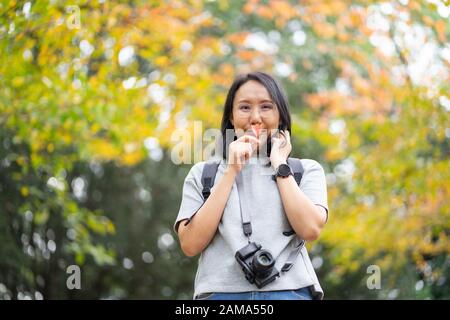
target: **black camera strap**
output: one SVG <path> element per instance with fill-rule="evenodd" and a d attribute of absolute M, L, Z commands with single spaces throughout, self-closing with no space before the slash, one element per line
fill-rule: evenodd
<path fill-rule="evenodd" d="M 286 261 L 281 270 L 282 272 L 286 272 L 290 270 L 294 264 L 299 254 L 303 248 L 305 244 L 305 240 L 300 240 L 298 244 L 295 247 L 290 253 L 287 260 Z"/>
<path fill-rule="evenodd" d="M 243 228 L 244 235 L 248 238 L 249 244 L 250 242 L 250 237 L 252 233 L 251 220 L 250 221 L 249 209 L 245 200 L 243 196 L 240 196 L 245 194 L 245 184 L 243 183 L 242 170 L 236 177 L 236 185 L 237 187 L 240 206 L 241 219 Z"/>

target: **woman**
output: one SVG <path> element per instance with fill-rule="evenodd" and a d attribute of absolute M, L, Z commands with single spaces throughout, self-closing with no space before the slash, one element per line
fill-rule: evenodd
<path fill-rule="evenodd" d="M 183 252 L 190 257 L 201 254 L 195 281 L 194 299 L 228 300 L 279 299 L 322 299 L 323 293 L 302 240 L 311 241 L 317 239 L 328 218 L 327 193 L 324 171 L 320 164 L 314 160 L 302 159 L 304 173 L 299 187 L 291 174 L 282 174 L 292 148 L 290 140 L 291 120 L 287 98 L 277 81 L 267 74 L 260 72 L 255 72 L 237 77 L 228 92 L 222 120 L 222 131 L 224 152 L 209 197 L 203 201 L 201 177 L 205 162 L 194 164 L 184 182 L 182 202 L 174 227 L 178 235 Z M 253 253 L 246 256 L 241 253 L 253 245 Z M 226 137 L 230 129 L 234 134 L 234 139 L 227 141 Z M 293 262 L 287 272 L 285 268 L 289 259 Z"/>

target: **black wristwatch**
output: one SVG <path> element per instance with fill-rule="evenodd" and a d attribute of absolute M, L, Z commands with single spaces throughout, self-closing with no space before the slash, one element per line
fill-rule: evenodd
<path fill-rule="evenodd" d="M 276 170 L 275 179 L 276 177 L 280 177 L 284 178 L 288 177 L 288 176 L 293 174 L 291 169 L 289 165 L 285 164 L 280 164 Z"/>

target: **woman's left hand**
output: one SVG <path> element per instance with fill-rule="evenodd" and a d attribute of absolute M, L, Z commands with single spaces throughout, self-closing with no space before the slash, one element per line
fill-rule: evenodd
<path fill-rule="evenodd" d="M 279 137 L 272 137 L 272 145 L 271 149 L 270 160 L 271 164 L 274 169 L 278 168 L 279 165 L 283 163 L 287 163 L 287 159 L 290 153 L 291 153 L 292 147 L 290 138 L 290 134 L 288 130 L 284 130 L 280 132 Z"/>

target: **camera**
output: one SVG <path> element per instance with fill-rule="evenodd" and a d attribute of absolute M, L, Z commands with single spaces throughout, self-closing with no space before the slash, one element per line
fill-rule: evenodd
<path fill-rule="evenodd" d="M 261 288 L 273 281 L 279 276 L 278 270 L 274 267 L 275 261 L 271 253 L 267 250 L 262 249 L 261 245 L 251 241 L 250 243 L 236 252 L 235 257 L 240 266 L 241 266 L 246 278 L 250 283 L 254 284 L 259 288 Z"/>

